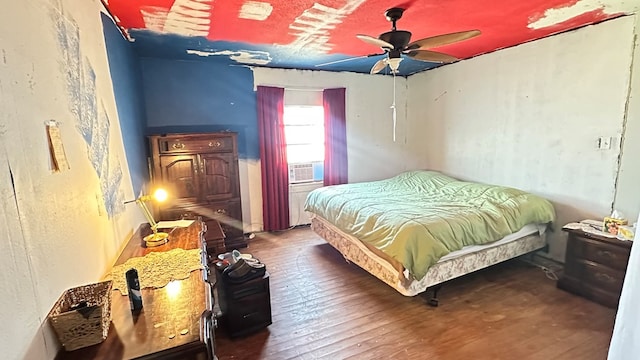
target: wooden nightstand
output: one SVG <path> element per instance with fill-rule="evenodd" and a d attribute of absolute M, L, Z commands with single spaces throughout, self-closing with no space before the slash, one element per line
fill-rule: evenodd
<path fill-rule="evenodd" d="M 610 238 L 586 232 L 579 229 L 564 229 L 568 234 L 564 273 L 557 283 L 558 288 L 571 292 L 612 308 L 617 308 L 629 257 L 632 241 L 622 241 L 615 238 Z"/>

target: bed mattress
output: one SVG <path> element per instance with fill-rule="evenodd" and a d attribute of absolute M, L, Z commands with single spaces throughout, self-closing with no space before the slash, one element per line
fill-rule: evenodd
<path fill-rule="evenodd" d="M 391 178 L 375 181 L 322 187 L 309 193 L 305 205 L 305 210 L 321 217 L 342 231 L 358 239 L 373 252 L 385 258 L 397 268 L 409 270 L 412 278 L 422 279 L 430 268 L 444 256 L 468 246 L 489 244 L 519 230 L 529 223 L 545 223 L 553 221 L 555 216 L 552 203 L 538 196 L 518 189 L 501 186 L 461 181 L 435 171 L 417 170 L 405 172 Z"/>
<path fill-rule="evenodd" d="M 543 248 L 546 244 L 544 233 L 545 225 L 531 224 L 527 225 L 517 232 L 509 235 L 500 240 L 488 244 L 467 246 L 457 251 L 452 252 L 443 257 L 435 264 L 431 266 L 424 277 L 419 280 L 411 279 L 409 272 L 379 255 L 356 238 L 343 232 L 318 215 L 312 215 L 311 229 L 322 237 L 342 254 L 347 261 L 354 263 L 406 296 L 414 296 L 424 291 L 429 287 L 518 256 Z"/>

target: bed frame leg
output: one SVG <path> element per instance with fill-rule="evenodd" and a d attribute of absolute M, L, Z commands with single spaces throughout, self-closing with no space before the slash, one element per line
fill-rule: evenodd
<path fill-rule="evenodd" d="M 441 283 L 440 285 L 436 285 L 432 288 L 433 292 L 432 297 L 428 300 L 428 304 L 433 307 L 437 307 L 439 303 L 437 296 L 439 291 L 442 287 Z"/>

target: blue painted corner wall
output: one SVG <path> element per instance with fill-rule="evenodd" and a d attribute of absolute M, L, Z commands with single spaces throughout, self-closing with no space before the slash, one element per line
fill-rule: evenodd
<path fill-rule="evenodd" d="M 145 128 L 145 114 L 142 99 L 142 85 L 138 57 L 129 41 L 125 40 L 119 30 L 108 16 L 102 12 L 101 16 L 109 66 L 119 121 L 129 170 L 135 196 L 139 195 L 143 187 L 149 180 L 147 161 L 147 146 L 144 140 Z"/>
<path fill-rule="evenodd" d="M 256 97 L 253 87 L 253 71 L 245 66 L 231 66 L 208 61 L 191 61 L 141 57 L 140 62 L 141 66 L 145 109 L 147 117 L 146 126 L 146 134 L 210 132 L 227 130 L 238 133 L 238 145 L 239 157 L 245 159 L 259 159 L 259 154 Z"/>

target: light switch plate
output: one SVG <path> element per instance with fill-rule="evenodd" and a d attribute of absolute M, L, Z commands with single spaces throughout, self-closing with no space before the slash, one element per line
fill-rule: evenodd
<path fill-rule="evenodd" d="M 598 142 L 598 149 L 600 149 L 607 150 L 611 148 L 612 137 L 599 137 Z"/>

